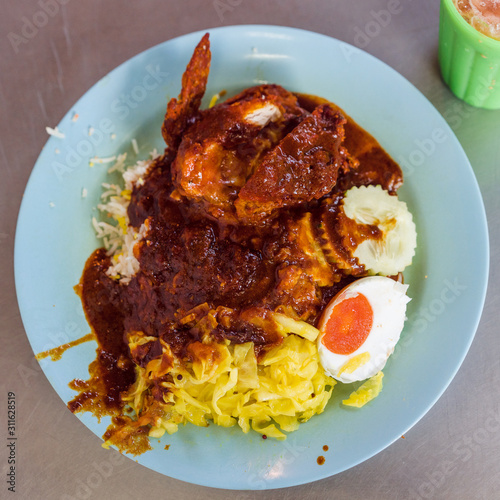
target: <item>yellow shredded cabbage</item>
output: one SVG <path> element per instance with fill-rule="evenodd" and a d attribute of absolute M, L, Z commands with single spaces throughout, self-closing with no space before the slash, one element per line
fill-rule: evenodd
<path fill-rule="evenodd" d="M 190 344 L 187 348 L 187 357 L 182 360 L 173 355 L 169 345 L 156 337 L 145 336 L 142 332 L 132 332 L 127 339 L 132 357 L 151 342 L 160 342 L 162 355 L 148 362 L 146 366 L 136 365 L 136 382 L 123 398 L 135 413 L 137 422 L 118 432 L 134 434 L 140 427 L 149 426 L 149 437 L 160 438 L 164 433 L 174 434 L 180 426 L 189 423 L 205 427 L 212 423 L 225 427 L 238 426 L 246 433 L 252 430 L 275 439 L 286 439 L 286 433 L 297 430 L 300 424 L 323 411 L 331 396 L 336 381 L 325 373 L 320 363 L 316 341 L 318 330 L 307 323 L 280 313 L 272 313 L 265 321 L 272 321 L 283 339 L 282 343 L 271 349 L 257 361 L 253 343 L 231 344 L 228 340 L 223 343 L 212 342 L 206 335 L 203 341 Z M 353 392 L 343 405 L 361 407 L 378 395 L 382 387 L 383 372 L 379 372 Z M 215 318 L 208 307 L 203 304 L 191 311 L 183 320 L 187 323 L 193 322 L 197 325 Z M 370 356 L 365 353 L 357 358 L 355 364 L 363 364 Z M 353 368 L 347 362 L 345 370 Z"/>
<path fill-rule="evenodd" d="M 384 375 L 382 371 L 380 371 L 374 376 L 369 379 L 365 382 L 355 391 L 351 394 L 347 400 L 343 400 L 343 405 L 350 406 L 360 408 L 379 395 L 382 389 L 383 385 L 382 380 Z"/>
<path fill-rule="evenodd" d="M 154 420 L 149 435 L 153 437 L 160 437 L 166 432 L 171 434 L 177 431 L 179 424 L 191 423 L 198 426 L 208 426 L 210 422 L 226 427 L 237 425 L 246 433 L 251 429 L 268 437 L 286 439 L 286 433 L 296 430 L 301 423 L 322 412 L 331 396 L 336 381 L 325 374 L 321 366 L 315 342 L 295 335 L 288 335 L 279 346 L 273 348 L 257 363 L 253 343 L 237 344 L 203 344 L 199 342 L 190 345 L 189 352 L 192 362 L 181 362 L 174 357 L 168 380 L 159 383 L 168 390 L 164 396 L 165 413 Z M 155 366 L 152 360 L 145 368 L 137 367 L 137 381 L 125 399 L 138 415 L 144 415 L 143 407 L 154 375 Z"/>

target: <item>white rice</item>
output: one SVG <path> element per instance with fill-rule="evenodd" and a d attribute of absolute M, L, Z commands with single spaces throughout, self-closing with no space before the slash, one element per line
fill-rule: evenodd
<path fill-rule="evenodd" d="M 122 153 L 124 154 L 119 154 L 115 162 L 108 170 L 108 174 L 113 173 L 111 172 L 117 171 L 123 173 L 125 169 L 125 162 L 127 157 L 127 153 Z"/>
<path fill-rule="evenodd" d="M 107 172 L 122 172 L 123 184 L 102 183 L 104 191 L 101 195 L 102 202 L 97 207 L 103 214 L 105 220 L 98 221 L 95 217 L 91 218 L 97 237 L 101 240 L 111 259 L 111 265 L 105 274 L 125 284 L 129 283 L 131 278 L 139 271 L 139 263 L 134 254 L 134 248 L 146 235 L 148 227 L 148 220 L 137 230 L 130 225 L 127 211 L 130 200 L 130 195 L 135 185 L 142 185 L 144 177 L 153 161 L 159 155 L 155 149 L 150 154 L 151 158 L 147 160 L 140 160 L 133 166 L 125 167 L 126 154 L 118 155 L 115 163 Z"/>
<path fill-rule="evenodd" d="M 137 141 L 134 137 L 131 142 L 134 152 L 137 155 L 139 153 L 139 149 Z"/>
<path fill-rule="evenodd" d="M 119 281 L 124 284 L 128 283 L 133 276 L 137 273 L 140 267 L 139 263 L 134 254 L 134 248 L 136 244 L 144 238 L 147 232 L 147 228 L 148 224 L 142 224 L 138 232 L 137 230 L 129 226 L 126 233 L 122 237 L 121 252 L 114 254 L 112 258 L 112 264 L 108 269 L 106 273 L 109 276 L 114 277 L 119 276 Z"/>
<path fill-rule="evenodd" d="M 123 171 L 123 178 L 125 182 L 125 190 L 132 190 L 136 184 L 140 186 L 144 183 L 144 177 L 152 161 L 159 156 L 155 148 L 150 154 L 152 159 L 146 160 L 140 160 L 133 166 Z"/>
<path fill-rule="evenodd" d="M 114 162 L 118 158 L 115 156 L 107 157 L 103 158 L 95 156 L 91 158 L 89 162 L 95 164 L 104 164 Z"/>
<path fill-rule="evenodd" d="M 46 130 L 46 132 L 50 135 L 57 138 L 63 139 L 65 138 L 65 134 L 59 130 L 57 126 L 54 128 L 48 127 L 47 125 Z"/>

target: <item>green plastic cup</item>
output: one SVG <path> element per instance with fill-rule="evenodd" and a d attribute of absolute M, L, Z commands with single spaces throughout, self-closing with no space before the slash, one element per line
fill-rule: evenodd
<path fill-rule="evenodd" d="M 500 42 L 479 32 L 465 20 L 455 6 L 453 0 L 441 0 L 440 13 L 439 46 L 439 60 L 443 79 L 456 96 L 473 106 L 489 109 L 500 109 Z"/>

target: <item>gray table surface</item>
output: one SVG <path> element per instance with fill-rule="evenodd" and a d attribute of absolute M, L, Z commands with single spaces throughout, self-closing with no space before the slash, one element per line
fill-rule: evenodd
<path fill-rule="evenodd" d="M 127 2 L 116 0 L 58 1 L 45 24 L 16 44 L 10 32 L 22 37 L 23 25 L 39 14 L 42 3 L 26 0 L 0 0 L 0 164 L 2 179 L 0 186 L 0 277 L 1 384 L 0 399 L 0 435 L 6 435 L 7 393 L 12 390 L 17 396 L 18 457 L 16 494 L 19 498 L 44 499 L 93 498 L 239 498 L 305 499 L 309 498 L 362 499 L 438 498 L 443 499 L 500 499 L 500 365 L 498 327 L 500 304 L 500 113 L 473 109 L 454 98 L 441 81 L 437 67 L 439 1 L 406 0 L 271 0 L 146 0 Z M 193 31 L 232 24 L 271 24 L 297 27 L 322 33 L 358 46 L 390 65 L 416 86 L 449 121 L 470 160 L 479 183 L 487 212 L 491 247 L 490 279 L 484 312 L 475 339 L 463 365 L 445 393 L 424 418 L 401 439 L 371 459 L 341 474 L 309 484 L 274 491 L 238 492 L 205 488 L 163 476 L 101 447 L 101 442 L 70 413 L 37 366 L 21 322 L 14 286 L 13 255 L 16 220 L 26 183 L 39 152 L 47 140 L 45 125 L 55 125 L 84 92 L 109 71 L 132 56 L 160 42 Z M 2 444 L 0 498 L 10 498 L 6 482 L 7 448 Z M 374 28 L 375 13 L 390 6 L 397 11 L 385 25 Z M 110 473 L 101 473 L 99 480 L 93 472 L 104 463 L 112 464 Z M 364 41 L 356 36 L 372 22 L 372 36 Z M 23 369 L 34 376 L 22 377 Z M 91 482 L 91 490 L 81 487 Z"/>

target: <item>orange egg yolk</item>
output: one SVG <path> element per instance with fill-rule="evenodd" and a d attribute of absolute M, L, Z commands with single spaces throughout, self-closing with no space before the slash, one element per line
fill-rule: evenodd
<path fill-rule="evenodd" d="M 324 328 L 324 334 L 322 340 L 323 345 L 330 351 L 335 354 L 348 355 L 356 351 L 366 340 L 372 328 L 373 322 L 373 310 L 367 298 L 362 294 L 358 293 L 356 296 L 345 299 L 338 303 L 332 310 Z"/>

